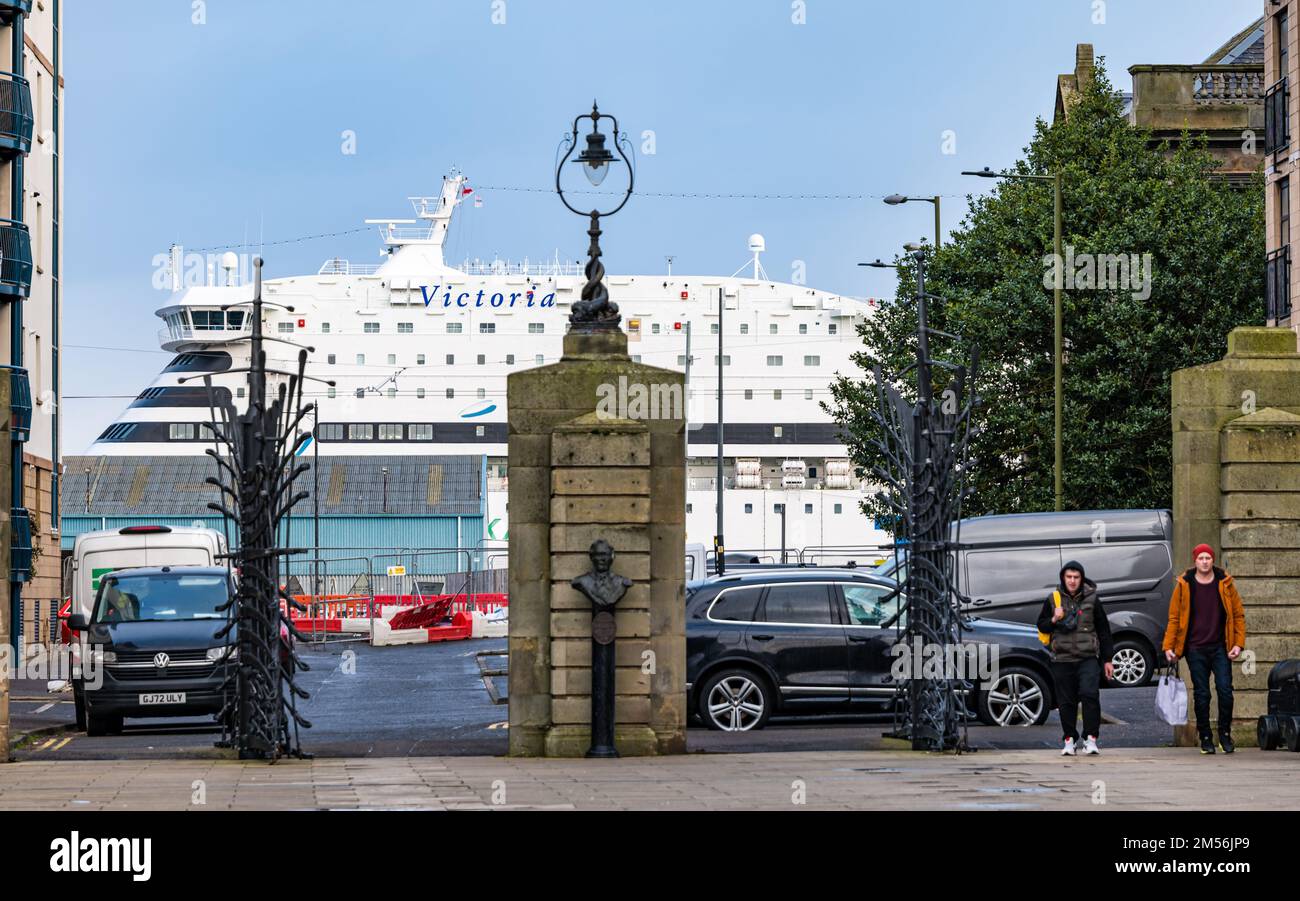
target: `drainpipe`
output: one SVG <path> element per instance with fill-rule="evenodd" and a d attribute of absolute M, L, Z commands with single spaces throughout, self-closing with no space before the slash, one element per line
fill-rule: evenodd
<path fill-rule="evenodd" d="M 4 563 L 10 573 L 10 630 L 13 649 L 20 660 L 22 650 L 22 619 L 21 615 L 23 582 L 12 580 L 12 558 Z M 10 305 L 11 324 L 10 345 L 11 365 L 21 368 L 24 364 L 24 344 L 23 321 L 24 298 L 16 298 Z M 11 163 L 11 203 L 10 218 L 16 221 L 24 221 L 24 157 L 19 153 Z M 12 445 L 11 464 L 11 508 L 24 507 L 23 480 L 23 443 L 15 441 Z M 11 28 L 11 40 L 12 72 L 19 77 L 23 76 L 24 27 L 25 17 L 20 13 L 14 13 Z"/>

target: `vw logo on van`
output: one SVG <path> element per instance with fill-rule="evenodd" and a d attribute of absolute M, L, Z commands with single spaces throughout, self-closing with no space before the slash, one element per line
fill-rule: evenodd
<path fill-rule="evenodd" d="M 170 663 L 170 658 L 168 654 L 164 652 L 160 652 L 154 656 L 153 661 L 155 667 L 161 669 L 168 667 Z"/>

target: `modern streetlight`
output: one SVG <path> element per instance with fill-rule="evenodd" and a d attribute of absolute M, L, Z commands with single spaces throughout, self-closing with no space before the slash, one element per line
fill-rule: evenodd
<path fill-rule="evenodd" d="M 1062 180 L 1060 170 L 1044 175 L 1034 175 L 1004 172 L 994 172 L 986 167 L 977 171 L 963 171 L 963 175 L 991 178 L 1031 181 L 1049 181 L 1053 183 L 1054 205 L 1054 243 L 1055 265 L 1054 292 L 1054 503 L 1056 512 L 1063 510 L 1063 451 L 1062 432 L 1063 410 L 1063 356 L 1062 352 L 1063 336 L 1062 290 L 1063 282 L 1062 224 Z"/>
<path fill-rule="evenodd" d="M 935 222 L 934 245 L 937 249 L 941 243 L 941 218 L 940 209 L 941 199 L 939 195 L 932 197 L 911 197 L 899 194 L 892 194 L 882 199 L 888 205 L 900 205 L 911 201 L 932 203 L 934 207 Z"/>
<path fill-rule="evenodd" d="M 600 261 L 601 253 L 599 244 L 601 216 L 610 216 L 622 209 L 631 195 L 634 182 L 634 167 L 624 148 L 632 149 L 626 134 L 620 131 L 615 117 L 600 113 L 594 101 L 591 113 L 577 116 L 569 133 L 565 135 L 557 152 L 556 191 L 566 208 L 578 215 L 589 217 L 589 257 L 585 270 L 587 279 L 578 302 L 574 303 L 569 320 L 571 332 L 590 333 L 619 329 L 620 317 L 617 304 L 610 302 L 608 292 L 603 283 L 605 271 Z M 628 171 L 627 188 L 621 201 L 612 209 L 603 212 L 594 208 L 586 212 L 576 209 L 565 197 L 561 182 L 564 163 L 568 162 L 579 143 L 579 122 L 584 119 L 591 119 L 591 132 L 585 136 L 585 146 L 573 162 L 580 166 L 589 183 L 598 188 L 612 169 L 619 161 L 606 146 L 606 135 L 600 131 L 599 121 L 606 118 L 612 122 L 614 145 Z"/>

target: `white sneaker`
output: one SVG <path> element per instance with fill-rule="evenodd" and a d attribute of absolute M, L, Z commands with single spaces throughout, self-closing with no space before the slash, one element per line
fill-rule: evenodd
<path fill-rule="evenodd" d="M 1076 748 L 1074 739 L 1070 738 L 1065 738 L 1064 746 L 1061 752 L 1061 756 L 1076 756 Z"/>
<path fill-rule="evenodd" d="M 1084 755 L 1097 755 L 1100 753 L 1095 736 L 1087 736 L 1084 742 L 1083 749 Z"/>

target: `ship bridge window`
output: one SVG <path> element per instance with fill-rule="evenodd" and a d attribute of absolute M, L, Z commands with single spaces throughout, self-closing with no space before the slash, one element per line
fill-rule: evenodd
<path fill-rule="evenodd" d="M 116 423 L 105 430 L 100 436 L 98 440 L 105 441 L 121 441 L 126 440 L 129 435 L 136 430 L 138 423 Z"/>
<path fill-rule="evenodd" d="M 197 309 L 189 309 L 189 317 L 194 330 L 224 330 L 228 328 L 237 329 L 241 328 L 244 312 L 240 311 L 233 314 L 229 311 Z M 235 321 L 231 322 L 231 315 L 236 316 Z"/>
<path fill-rule="evenodd" d="M 169 440 L 193 440 L 195 436 L 195 423 L 172 423 L 169 427 Z"/>
<path fill-rule="evenodd" d="M 164 371 L 169 373 L 176 372 L 214 372 L 228 370 L 232 364 L 232 360 L 229 354 L 224 352 L 190 352 L 181 354 L 174 358 Z"/>
<path fill-rule="evenodd" d="M 374 334 L 380 331 L 379 323 L 375 322 L 367 322 L 363 324 L 363 332 L 369 334 Z"/>

